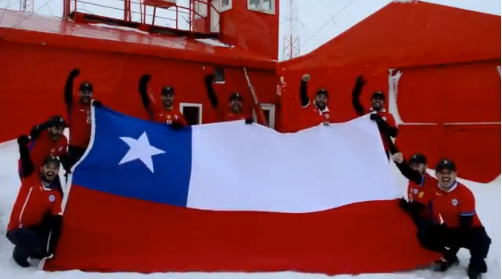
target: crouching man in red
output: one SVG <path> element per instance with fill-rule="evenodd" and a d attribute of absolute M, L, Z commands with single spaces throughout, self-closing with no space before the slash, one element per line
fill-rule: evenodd
<path fill-rule="evenodd" d="M 54 257 L 54 253 L 61 232 L 62 220 L 62 213 L 61 204 L 62 198 L 58 177 L 60 165 L 58 157 L 51 155 L 45 158 L 40 168 L 35 170 L 34 165 L 30 158 L 30 153 L 27 146 L 30 140 L 27 136 L 23 135 L 18 140 L 22 164 L 22 174 L 23 178 L 19 192 L 11 213 L 10 220 L 7 230 L 7 237 L 15 246 L 13 253 L 13 258 L 16 263 L 23 267 L 30 267 L 29 259 L 50 259 Z"/>
<path fill-rule="evenodd" d="M 469 250 L 471 255 L 470 261 L 467 272 L 470 279 L 476 279 L 480 278 L 481 274 L 487 272 L 487 266 L 485 262 L 491 242 L 475 210 L 475 198 L 472 192 L 464 185 L 456 181 L 456 168 L 454 163 L 449 160 L 441 160 L 436 167 L 436 173 L 438 180 L 438 187 L 435 198 L 430 203 L 430 208 L 434 221 L 436 225 L 432 226 L 427 230 L 423 230 L 418 233 L 419 240 L 425 248 L 431 250 L 442 253 L 443 257 L 439 260 L 435 262 L 434 269 L 438 271 L 445 271 L 450 267 L 459 263 L 459 261 L 456 255 L 461 247 Z"/>

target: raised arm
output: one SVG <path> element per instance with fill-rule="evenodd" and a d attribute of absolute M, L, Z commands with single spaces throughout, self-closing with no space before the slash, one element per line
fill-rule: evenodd
<path fill-rule="evenodd" d="M 363 77 L 364 76 L 358 76 L 356 80 L 352 93 L 352 104 L 355 111 L 359 116 L 361 116 L 365 114 L 365 110 L 360 101 L 360 96 L 362 92 L 362 90 L 366 82 Z"/>
<path fill-rule="evenodd" d="M 29 177 L 34 171 L 34 165 L 30 157 L 30 153 L 29 151 L 28 144 L 30 143 L 30 139 L 25 135 L 21 135 L 17 140 L 19 148 L 20 157 L 21 165 L 21 169 L 20 171 L 23 178 Z"/>
<path fill-rule="evenodd" d="M 205 84 L 208 98 L 210 101 L 213 108 L 217 108 L 219 102 L 215 92 L 212 83 L 213 85 L 214 76 L 212 75 L 206 75 L 205 78 Z"/>
<path fill-rule="evenodd" d="M 303 74 L 302 80 L 300 86 L 299 93 L 301 105 L 304 108 L 308 106 L 310 102 L 310 97 L 309 99 L 308 94 L 307 85 L 310 80 L 310 76 L 309 74 L 305 74 L 304 76 Z"/>
<path fill-rule="evenodd" d="M 144 107 L 147 111 L 150 111 L 150 100 L 148 94 L 147 86 L 151 79 L 151 76 L 148 74 L 146 74 L 142 76 L 141 75 L 138 86 L 138 91 L 140 95 L 142 103 Z"/>
<path fill-rule="evenodd" d="M 409 165 L 404 158 L 403 154 L 401 153 L 397 153 L 392 156 L 392 158 L 399 170 L 402 174 L 405 177 L 409 180 L 419 185 L 422 185 L 424 181 L 424 176 L 420 173 L 410 168 Z"/>
<path fill-rule="evenodd" d="M 66 81 L 65 85 L 64 94 L 64 101 L 68 108 L 69 107 L 70 107 L 74 99 L 73 95 L 73 91 L 74 79 L 80 74 L 80 70 L 78 69 L 73 69 L 69 74 Z"/>
<path fill-rule="evenodd" d="M 33 126 L 30 132 L 30 136 L 32 140 L 36 140 L 40 136 L 41 132 L 49 128 L 56 126 L 65 126 L 65 122 L 63 118 L 60 116 L 56 116 L 54 117 L 53 117 L 47 121 L 35 126 Z"/>

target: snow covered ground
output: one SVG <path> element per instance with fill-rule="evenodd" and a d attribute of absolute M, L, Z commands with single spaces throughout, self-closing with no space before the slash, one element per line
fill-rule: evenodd
<path fill-rule="evenodd" d="M 85 278 L 90 279 L 140 279 L 144 278 L 153 279 L 242 279 L 314 279 L 329 278 L 329 276 L 316 274 L 305 274 L 289 272 L 241 274 L 237 273 L 178 273 L 152 274 L 148 275 L 128 273 L 107 274 L 91 273 L 85 273 L 78 271 L 51 273 L 36 270 L 35 268 L 21 269 L 11 260 L 12 245 L 4 236 L 12 205 L 16 196 L 19 185 L 19 180 L 17 174 L 17 164 L 18 154 L 16 141 L 12 141 L 0 144 L 0 180 L 1 184 L 0 191 L 0 278 L 15 279 L 35 278 L 46 279 L 50 278 L 73 279 Z M 477 210 L 493 242 L 487 261 L 489 271 L 484 278 L 489 279 L 501 279 L 501 241 L 501 183 L 499 179 L 489 184 L 483 184 L 462 180 L 474 193 L 477 199 Z M 445 274 L 440 274 L 429 271 L 417 271 L 408 273 L 359 275 L 355 276 L 345 275 L 335 276 L 336 278 L 383 279 L 411 279 L 430 278 L 461 279 L 466 278 L 465 269 L 468 263 L 469 255 L 466 250 L 461 250 L 459 256 L 462 264 Z M 407 182 L 393 166 L 396 179 L 404 194 Z"/>

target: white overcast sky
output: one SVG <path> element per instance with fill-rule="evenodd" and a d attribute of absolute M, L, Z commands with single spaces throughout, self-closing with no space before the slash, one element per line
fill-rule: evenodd
<path fill-rule="evenodd" d="M 359 22 L 393 0 L 296 0 L 298 15 L 298 32 L 300 39 L 301 54 L 305 54 L 318 47 Z M 425 0 L 429 2 L 497 15 L 501 15 L 501 0 Z M 122 0 L 83 0 L 86 4 L 79 4 L 79 8 L 90 13 L 120 18 L 124 15 L 120 9 L 123 5 Z M 63 0 L 35 0 L 35 13 L 51 16 L 61 16 Z M 289 0 L 280 0 L 280 36 L 279 59 L 282 59 L 282 50 L 283 36 L 288 34 Z M 156 23 L 169 26 L 173 25 L 174 12 L 164 11 L 156 14 L 168 19 L 156 19 Z M 20 0 L 0 0 L 0 8 L 20 9 Z M 132 0 L 132 10 L 139 12 L 138 0 Z M 182 6 L 188 6 L 188 0 L 177 0 L 178 4 Z M 187 23 L 183 19 L 178 22 L 183 28 L 187 28 Z M 88 3 L 98 3 L 103 6 L 114 7 L 112 8 L 104 8 Z M 133 19 L 139 19 L 139 14 L 133 14 Z M 179 14 L 180 18 L 188 18 L 186 14 Z M 232 0 L 236 1 L 247 1 L 245 0 Z M 0 19 L 2 13 L 0 10 Z"/>

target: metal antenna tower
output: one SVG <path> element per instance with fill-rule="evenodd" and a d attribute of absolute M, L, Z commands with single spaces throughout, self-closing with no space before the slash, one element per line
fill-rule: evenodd
<path fill-rule="evenodd" d="M 283 61 L 288 60 L 300 56 L 300 42 L 298 26 L 299 21 L 298 16 L 297 8 L 297 4 L 296 0 L 288 0 L 290 5 L 289 9 L 289 14 L 288 18 L 286 18 L 288 25 L 287 31 L 284 37 L 283 56 Z"/>
<path fill-rule="evenodd" d="M 35 0 L 21 0 L 20 3 L 20 11 L 23 12 L 30 13 L 34 13 L 35 9 Z"/>

